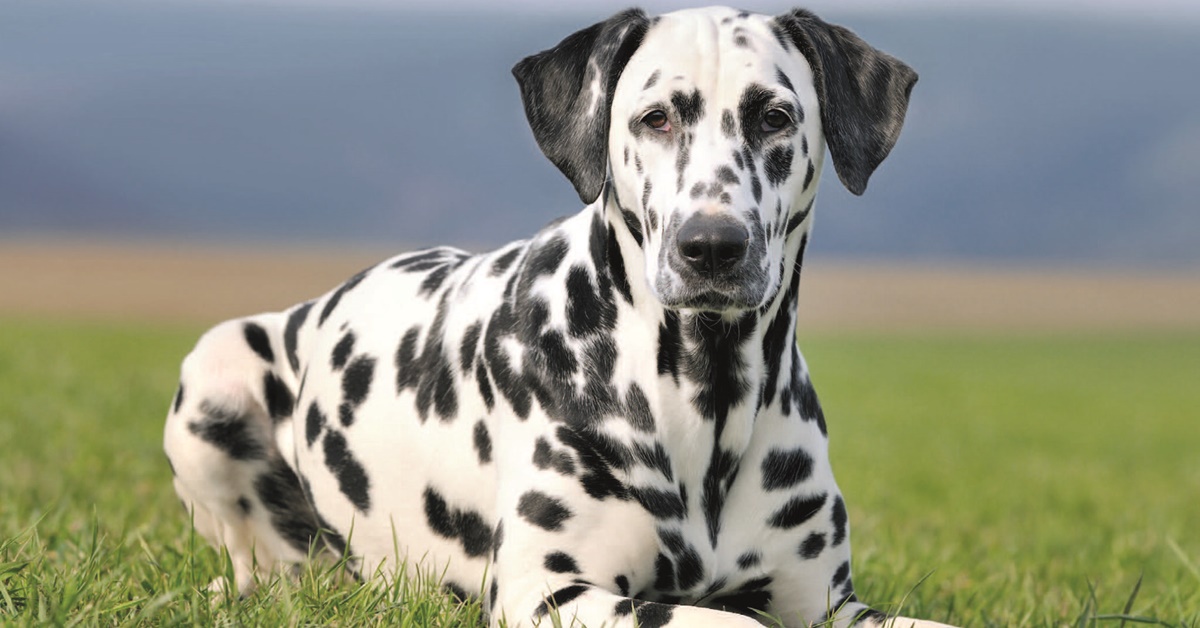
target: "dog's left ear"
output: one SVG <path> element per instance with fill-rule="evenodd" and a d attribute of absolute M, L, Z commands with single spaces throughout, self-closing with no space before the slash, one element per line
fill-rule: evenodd
<path fill-rule="evenodd" d="M 573 184 L 583 202 L 590 204 L 600 195 L 607 173 L 607 146 L 612 94 L 623 69 L 640 44 L 650 22 L 640 9 L 629 9 L 595 25 L 570 35 L 555 47 L 525 58 L 512 69 L 519 85 L 526 114 L 539 147 Z"/>
<path fill-rule="evenodd" d="M 889 153 L 899 136 L 907 109 L 911 91 L 918 78 L 916 72 L 899 60 L 871 46 L 847 28 L 827 23 L 806 10 L 798 9 L 776 18 L 777 23 L 805 57 L 813 70 L 820 104 L 823 129 L 837 173 L 843 184 L 856 196 L 864 193 L 870 176 Z"/>

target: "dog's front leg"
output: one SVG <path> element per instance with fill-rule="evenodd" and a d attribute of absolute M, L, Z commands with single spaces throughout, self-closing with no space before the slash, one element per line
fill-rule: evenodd
<path fill-rule="evenodd" d="M 655 577 L 655 557 L 660 553 L 653 519 L 639 504 L 612 496 L 595 497 L 600 483 L 592 485 L 592 495 L 582 489 L 577 477 L 556 474 L 552 467 L 536 474 L 536 481 L 500 499 L 501 518 L 494 541 L 494 553 L 485 600 L 490 626 L 513 626 L 552 625 L 556 615 L 563 626 L 626 626 L 749 627 L 761 625 L 750 617 L 704 608 L 647 601 L 631 597 L 651 587 Z M 559 470 L 581 474 L 582 470 L 566 468 L 565 462 Z"/>

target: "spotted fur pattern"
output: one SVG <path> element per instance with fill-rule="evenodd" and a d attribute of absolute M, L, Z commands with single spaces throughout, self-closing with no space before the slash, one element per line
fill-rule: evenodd
<path fill-rule="evenodd" d="M 481 255 L 440 247 L 403 254 L 363 271 L 323 297 L 277 312 L 229 321 L 206 333 L 183 363 L 181 383 L 168 415 L 164 442 L 175 485 L 200 534 L 232 557 L 236 591 L 248 595 L 263 570 L 317 556 L 346 556 L 357 575 L 387 578 L 399 568 L 435 570 L 455 596 L 481 597 L 491 624 L 531 625 L 553 612 L 588 625 L 695 626 L 757 625 L 760 611 L 795 627 L 821 621 L 878 625 L 885 617 L 856 600 L 852 584 L 847 509 L 831 472 L 824 415 L 794 338 L 800 271 L 826 145 L 845 184 L 857 193 L 897 139 L 915 75 L 907 66 L 803 10 L 773 17 L 715 8 L 650 17 L 632 9 L 577 33 L 514 68 L 535 139 L 576 188 L 588 207 L 524 240 Z"/>

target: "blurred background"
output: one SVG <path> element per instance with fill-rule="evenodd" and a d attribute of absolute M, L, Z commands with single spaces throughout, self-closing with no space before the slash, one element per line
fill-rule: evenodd
<path fill-rule="evenodd" d="M 511 65 L 628 4 L 604 0 L 571 3 L 531 0 L 500 4 L 474 0 L 329 1 L 107 0 L 101 2 L 9 0 L 0 4 L 0 264 L 0 291 L 10 310 L 64 294 L 46 285 L 73 281 L 71 293 L 112 292 L 98 275 L 146 274 L 142 287 L 196 285 L 186 273 L 215 272 L 214 288 L 236 271 L 213 267 L 215 257 L 240 268 L 285 255 L 277 281 L 311 280 L 270 299 L 317 294 L 365 262 L 406 248 L 444 242 L 481 250 L 530 234 L 546 221 L 579 209 L 573 189 L 536 149 L 523 117 Z M 914 66 L 921 76 L 901 140 L 863 198 L 852 197 L 829 175 L 822 189 L 811 261 L 841 270 L 869 266 L 873 273 L 854 275 L 877 293 L 924 272 L 933 296 L 952 286 L 925 271 L 1017 270 L 1020 285 L 1058 273 L 1066 279 L 1124 276 L 1129 284 L 1106 284 L 1097 294 L 1170 279 L 1161 292 L 1134 301 L 1190 309 L 1184 319 L 1199 322 L 1200 212 L 1200 82 L 1193 77 L 1200 54 L 1200 5 L 1187 1 L 891 2 L 817 0 L 806 5 Z M 986 274 L 958 279 L 989 293 L 1015 286 L 987 284 Z M 748 8 L 767 13 L 785 12 L 793 3 L 765 1 Z M 680 8 L 682 2 L 645 2 L 651 13 Z M 1104 304 L 1078 300 L 1071 307 L 1088 313 Z M 1062 293 L 1055 286 L 1044 287 L 1042 300 Z M 68 254 L 85 257 L 55 270 Z M 897 289 L 892 305 L 915 289 Z M 172 278 L 149 272 L 171 267 Z"/>

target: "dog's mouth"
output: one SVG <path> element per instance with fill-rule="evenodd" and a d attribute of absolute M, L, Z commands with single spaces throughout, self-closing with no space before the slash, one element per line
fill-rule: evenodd
<path fill-rule="evenodd" d="M 766 299 L 767 278 L 758 276 L 739 280 L 696 278 L 680 283 L 668 280 L 657 282 L 657 296 L 664 307 L 673 310 L 690 310 L 721 313 L 728 313 L 752 309 L 760 307 Z"/>
<path fill-rule="evenodd" d="M 712 290 L 708 290 L 694 296 L 682 299 L 674 303 L 663 303 L 669 309 L 684 310 L 682 309 L 716 312 L 747 309 L 748 304 L 740 303 L 728 294 Z"/>

